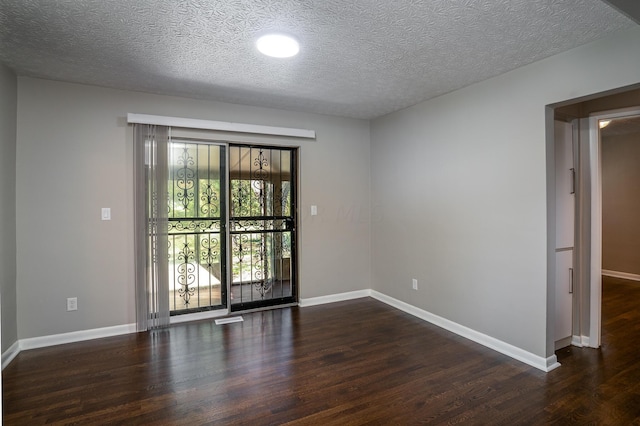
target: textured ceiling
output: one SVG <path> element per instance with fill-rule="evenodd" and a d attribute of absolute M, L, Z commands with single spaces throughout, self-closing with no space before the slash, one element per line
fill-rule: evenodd
<path fill-rule="evenodd" d="M 219 0 L 0 0 L 0 60 L 21 75 L 126 89 L 361 118 L 375 118 L 600 38 L 609 33 L 636 24 L 601 0 Z M 301 42 L 301 54 L 289 60 L 262 57 L 253 46 L 257 36 L 273 30 L 293 35 Z"/>

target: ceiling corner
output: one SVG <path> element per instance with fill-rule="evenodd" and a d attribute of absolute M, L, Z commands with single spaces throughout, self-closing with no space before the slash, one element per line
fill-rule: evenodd
<path fill-rule="evenodd" d="M 636 0 L 602 0 L 603 2 L 608 4 L 639 24 L 640 24 L 640 2 Z"/>

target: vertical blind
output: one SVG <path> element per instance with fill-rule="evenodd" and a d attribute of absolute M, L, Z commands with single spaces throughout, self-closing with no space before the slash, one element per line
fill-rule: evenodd
<path fill-rule="evenodd" d="M 167 200 L 168 158 L 169 128 L 165 126 L 138 124 L 134 126 L 135 221 L 134 229 L 135 235 L 135 256 L 136 315 L 137 331 L 143 331 L 166 327 L 170 324 L 168 272 L 168 233 Z"/>

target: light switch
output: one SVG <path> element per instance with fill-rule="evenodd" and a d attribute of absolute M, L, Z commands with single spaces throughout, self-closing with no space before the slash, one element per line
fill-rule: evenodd
<path fill-rule="evenodd" d="M 110 208 L 102 208 L 101 217 L 102 220 L 111 220 L 111 212 Z"/>
<path fill-rule="evenodd" d="M 311 216 L 316 216 L 318 214 L 317 207 L 316 205 L 311 205 Z"/>

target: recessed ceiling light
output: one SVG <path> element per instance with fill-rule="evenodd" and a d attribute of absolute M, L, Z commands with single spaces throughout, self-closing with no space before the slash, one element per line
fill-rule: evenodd
<path fill-rule="evenodd" d="M 260 52 L 268 56 L 279 58 L 287 58 L 296 55 L 299 51 L 299 45 L 297 41 L 291 37 L 280 34 L 269 34 L 261 37 L 257 40 L 256 45 Z"/>

